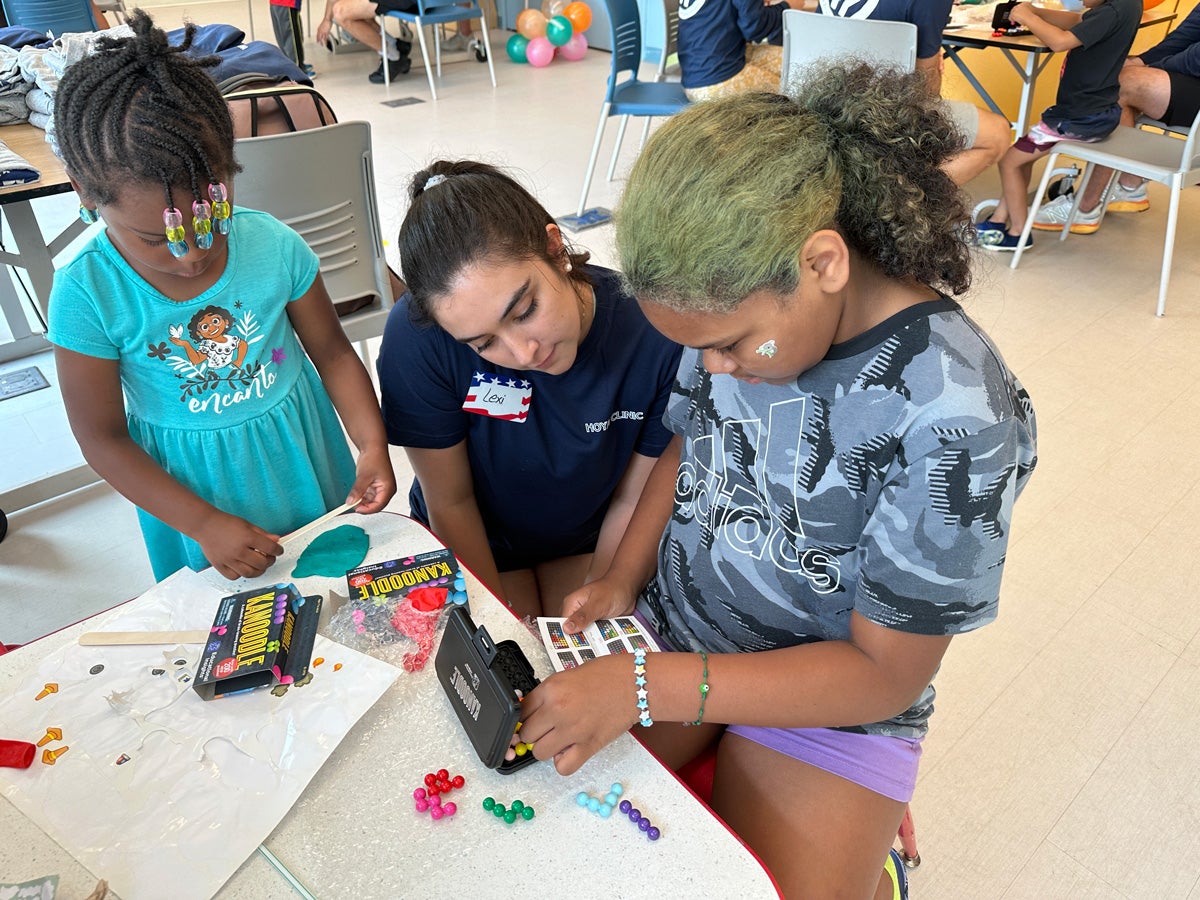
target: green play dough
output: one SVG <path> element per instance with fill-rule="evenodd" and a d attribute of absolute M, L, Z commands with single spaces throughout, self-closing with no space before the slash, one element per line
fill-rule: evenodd
<path fill-rule="evenodd" d="M 344 576 L 346 572 L 358 566 L 364 559 L 369 546 L 369 536 L 362 528 L 352 525 L 342 525 L 315 538 L 302 553 L 291 573 L 292 577 L 299 578 L 311 576 L 337 577 Z"/>

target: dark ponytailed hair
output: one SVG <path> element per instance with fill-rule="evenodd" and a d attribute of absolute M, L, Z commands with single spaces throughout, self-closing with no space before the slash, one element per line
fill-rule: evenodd
<path fill-rule="evenodd" d="M 436 161 L 413 177 L 410 187 L 410 207 L 398 235 L 402 272 L 411 293 L 410 314 L 419 325 L 433 322 L 432 304 L 446 295 L 453 281 L 465 267 L 486 260 L 540 259 L 551 265 L 561 265 L 562 259 L 552 259 L 548 252 L 546 227 L 555 220 L 527 190 L 500 169 L 478 161 Z M 573 266 L 568 276 L 580 292 L 592 282 L 582 267 L 591 256 L 566 245 L 564 238 L 564 253 Z M 429 186 L 429 180 L 439 175 L 445 178 Z"/>
<path fill-rule="evenodd" d="M 217 56 L 195 58 L 184 54 L 192 45 L 196 27 L 188 24 L 182 44 L 171 47 L 165 32 L 155 27 L 150 17 L 139 8 L 128 17 L 134 37 L 101 39 L 94 54 L 67 67 L 55 99 L 55 125 L 64 166 L 80 187 L 85 198 L 102 205 L 116 201 L 122 183 L 154 181 L 162 185 L 169 206 L 191 207 L 172 201 L 172 187 L 189 186 L 194 199 L 205 199 L 207 183 L 223 181 L 240 170 L 233 153 L 234 133 L 228 108 L 216 85 L 205 69 L 220 62 Z"/>

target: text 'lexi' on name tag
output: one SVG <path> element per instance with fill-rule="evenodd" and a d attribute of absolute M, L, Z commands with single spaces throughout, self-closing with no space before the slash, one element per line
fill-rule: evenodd
<path fill-rule="evenodd" d="M 475 372 L 462 407 L 465 411 L 516 422 L 526 422 L 531 401 L 532 385 L 527 380 L 489 373 Z"/>

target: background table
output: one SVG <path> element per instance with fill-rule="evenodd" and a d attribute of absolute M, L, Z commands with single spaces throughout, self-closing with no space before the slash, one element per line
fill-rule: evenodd
<path fill-rule="evenodd" d="M 421 673 L 404 673 L 350 732 L 264 845 L 316 897 L 474 896 L 504 893 L 586 897 L 729 896 L 756 898 L 779 896 L 768 873 L 743 844 L 630 734 L 624 735 L 570 777 L 559 776 L 550 763 L 537 763 L 506 776 L 483 767 L 440 688 L 431 658 Z M 0 881 L 21 881 L 58 872 L 62 897 L 85 896 L 102 873 L 91 875 L 3 800 L 0 805 Z M 342 516 L 296 542 L 305 544 L 324 531 L 347 523 L 362 526 L 372 538 L 366 561 L 383 561 L 441 547 L 428 531 L 405 517 L 383 513 L 372 516 Z M 487 628 L 494 641 L 516 640 L 542 679 L 553 672 L 542 644 L 468 572 L 464 571 L 473 621 Z M 663 838 L 652 843 L 624 817 L 602 818 L 576 807 L 576 793 L 603 794 L 613 781 L 623 782 L 627 795 L 662 829 Z M 412 793 L 426 773 L 441 768 L 465 776 L 466 786 L 449 797 L 460 806 L 457 816 L 439 821 L 414 811 Z M 245 863 L 217 896 L 231 900 L 295 896 L 282 877 L 268 874 L 266 860 L 256 855 Z M 0 658 L 0 692 L 17 685 L 44 648 L 57 647 L 102 624 L 103 614 Z M 536 807 L 535 820 L 507 825 L 480 809 L 485 795 L 509 805 L 514 798 Z M 209 581 L 231 591 L 286 579 L 303 547 L 291 545 L 266 578 L 229 584 L 210 570 Z M 294 579 L 302 593 L 347 593 L 344 577 Z"/>
<path fill-rule="evenodd" d="M 1014 36 L 993 36 L 990 26 L 970 24 L 961 26 L 951 25 L 943 32 L 942 46 L 946 56 L 955 64 L 988 107 L 998 114 L 1006 115 L 983 86 L 962 57 L 963 50 L 993 48 L 1000 49 L 1022 81 L 1019 107 L 1016 119 L 1012 120 L 1015 136 L 1020 137 L 1028 132 L 1035 89 L 1038 77 L 1056 54 L 1032 35 Z M 1168 23 L 1175 18 L 1174 12 L 1160 12 L 1152 10 L 1144 13 L 1139 28 Z M 1018 60 L 1018 54 L 1024 53 L 1024 61 Z"/>

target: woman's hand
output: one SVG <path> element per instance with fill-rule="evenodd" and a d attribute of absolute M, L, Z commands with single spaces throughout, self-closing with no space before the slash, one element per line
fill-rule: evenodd
<path fill-rule="evenodd" d="M 553 759 L 556 770 L 562 775 L 570 775 L 579 769 L 591 756 L 616 739 L 638 721 L 632 654 L 618 654 L 594 659 L 579 667 L 554 674 L 527 695 L 522 703 L 523 722 L 520 734 L 521 739 L 532 744 L 535 757 L 541 760 Z"/>
<path fill-rule="evenodd" d="M 396 492 L 396 481 L 386 445 L 381 448 L 374 448 L 361 451 L 356 462 L 356 479 L 346 502 L 357 502 L 355 511 L 364 514 L 373 513 L 383 509 Z"/>
<path fill-rule="evenodd" d="M 278 542 L 279 536 L 271 534 L 243 519 L 224 513 L 218 512 L 208 518 L 192 537 L 200 544 L 206 558 L 221 575 L 229 580 L 261 576 L 284 550 Z"/>
<path fill-rule="evenodd" d="M 597 619 L 630 614 L 635 606 L 636 596 L 611 577 L 604 577 L 585 585 L 564 598 L 562 609 L 567 620 L 563 625 L 564 631 L 569 634 L 577 633 Z"/>

